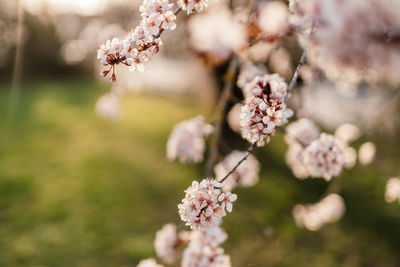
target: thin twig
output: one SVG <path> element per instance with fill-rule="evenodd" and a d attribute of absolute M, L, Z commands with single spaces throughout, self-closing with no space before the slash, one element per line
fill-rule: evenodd
<path fill-rule="evenodd" d="M 223 183 L 231 174 L 235 172 L 235 171 L 249 156 L 254 150 L 256 146 L 255 142 L 254 144 L 251 145 L 242 159 L 226 174 L 219 182 L 219 183 Z"/>
<path fill-rule="evenodd" d="M 307 55 L 307 51 L 305 48 L 302 53 L 301 57 L 291 80 L 287 89 L 287 93 L 284 100 L 286 102 L 290 93 L 292 89 L 295 85 L 297 81 L 300 74 L 301 69 L 305 62 Z M 310 31 L 310 36 L 313 32 L 315 23 L 313 20 Z"/>
<path fill-rule="evenodd" d="M 207 163 L 206 165 L 207 169 L 207 175 L 212 177 L 213 168 L 217 160 L 218 154 L 218 150 L 222 135 L 223 127 L 226 117 L 226 110 L 230 99 L 232 95 L 232 92 L 234 87 L 236 74 L 239 66 L 239 60 L 238 56 L 234 55 L 230 62 L 227 70 L 224 76 L 225 81 L 224 84 L 223 89 L 216 108 L 214 123 L 215 127 L 213 136 L 210 142 L 210 148 Z"/>

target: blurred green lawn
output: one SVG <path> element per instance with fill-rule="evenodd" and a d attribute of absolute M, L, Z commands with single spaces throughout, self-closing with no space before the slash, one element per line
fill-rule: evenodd
<path fill-rule="evenodd" d="M 154 256 L 153 241 L 156 232 L 163 224 L 171 222 L 178 223 L 180 229 L 185 229 L 177 214 L 177 205 L 183 196 L 183 190 L 195 179 L 202 179 L 203 166 L 185 166 L 165 160 L 165 145 L 169 132 L 175 123 L 198 114 L 210 113 L 193 99 L 141 94 L 127 98 L 123 104 L 122 118 L 119 122 L 111 124 L 96 116 L 93 108 L 96 100 L 107 88 L 92 81 L 29 83 L 23 87 L 18 100 L 18 109 L 10 123 L 7 118 L 9 88 L 3 85 L 0 90 L 0 266 L 135 266 L 139 260 Z M 292 218 L 291 209 L 297 203 L 317 202 L 328 184 L 321 180 L 300 181 L 294 178 L 283 160 L 286 148 L 281 135 L 277 134 L 266 148 L 258 150 L 256 154 L 262 165 L 262 177 L 257 187 L 235 190 L 239 197 L 232 214 L 226 217 L 223 226 L 230 236 L 224 247 L 236 266 L 400 266 L 400 204 L 385 204 L 383 195 L 386 180 L 392 175 L 400 174 L 399 140 L 376 136 L 374 141 L 378 142 L 378 160 L 371 166 L 365 167 L 357 165 L 353 170 L 344 172 L 342 194 L 347 204 L 347 213 L 340 223 L 325 225 L 319 233 L 297 228 Z"/>

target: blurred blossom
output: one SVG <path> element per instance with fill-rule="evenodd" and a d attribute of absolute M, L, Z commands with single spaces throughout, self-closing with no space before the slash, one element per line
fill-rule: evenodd
<path fill-rule="evenodd" d="M 332 177 L 337 176 L 340 174 L 345 163 L 345 158 L 343 148 L 335 137 L 322 133 L 318 139 L 311 142 L 309 146 L 308 145 L 303 154 L 304 158 L 304 163 L 307 167 L 311 177 L 319 178 L 320 177 L 324 178 L 326 181 L 330 181 Z"/>
<path fill-rule="evenodd" d="M 300 143 L 304 147 L 308 146 L 311 142 L 319 138 L 320 134 L 320 131 L 318 127 L 311 119 L 307 118 L 300 118 L 300 119 L 296 121 L 291 123 L 287 126 L 285 130 L 286 132 L 285 139 L 288 144 L 290 144 L 294 142 L 296 142 Z"/>
<path fill-rule="evenodd" d="M 398 14 L 400 9 L 400 0 L 351 0 L 345 1 L 327 0 L 323 1 L 313 0 L 290 0 L 290 8 L 297 15 L 291 20 L 301 33 L 300 40 L 302 45 L 309 50 L 308 58 L 311 63 L 321 68 L 330 79 L 343 78 L 355 83 L 358 79 L 364 79 L 370 82 L 375 82 L 379 80 L 385 80 L 395 83 L 399 83 L 398 66 L 400 62 L 400 48 L 399 44 L 400 32 L 400 22 Z M 313 20 L 316 25 L 314 33 L 310 36 L 308 27 Z"/>
<path fill-rule="evenodd" d="M 304 83 L 309 84 L 313 83 L 314 81 L 318 79 L 318 72 L 315 70 L 310 66 L 306 64 L 307 65 L 303 65 L 302 69 L 301 67 L 300 76 L 301 78 Z"/>
<path fill-rule="evenodd" d="M 389 179 L 386 185 L 385 198 L 386 202 L 390 203 L 396 201 L 396 199 L 399 203 L 400 205 L 400 178 L 398 177 L 393 177 Z"/>
<path fill-rule="evenodd" d="M 311 205 L 306 205 L 298 204 L 293 208 L 292 213 L 296 223 L 300 227 L 304 227 L 311 231 L 316 231 L 320 229 L 324 224 L 329 223 L 333 223 L 341 219 L 344 214 L 345 210 L 345 204 L 343 199 L 340 195 L 336 194 L 330 194 L 323 199 L 319 202 L 315 204 Z"/>
<path fill-rule="evenodd" d="M 266 62 L 274 48 L 275 48 L 275 45 L 273 44 L 263 42 L 259 42 L 248 49 L 247 52 L 249 59 L 251 59 L 251 61 L 256 62 L 262 63 Z"/>
<path fill-rule="evenodd" d="M 192 231 L 190 234 L 190 242 L 188 247 L 184 250 L 181 267 L 231 267 L 230 257 L 224 254 L 224 248 L 219 247 L 227 238 L 227 234 L 219 227 L 214 227 L 212 228 L 206 229 L 203 231 Z"/>
<path fill-rule="evenodd" d="M 120 98 L 117 94 L 113 92 L 109 92 L 104 95 L 97 100 L 95 108 L 96 113 L 100 116 L 104 118 L 109 121 L 115 121 L 119 118 L 120 110 Z"/>
<path fill-rule="evenodd" d="M 361 164 L 366 165 L 370 164 L 371 163 L 375 160 L 376 154 L 376 147 L 374 143 L 370 142 L 365 142 L 367 143 L 362 144 L 359 149 L 359 160 Z"/>
<path fill-rule="evenodd" d="M 73 40 L 65 43 L 62 47 L 61 52 L 62 50 L 62 55 L 66 63 L 70 65 L 78 64 L 84 60 L 87 54 L 86 46 L 85 45 L 83 41 L 79 40 Z"/>
<path fill-rule="evenodd" d="M 310 175 L 309 171 L 307 167 L 304 162 L 304 150 L 303 146 L 298 143 L 292 142 L 294 143 L 290 143 L 287 151 L 285 156 L 285 160 L 287 164 L 291 169 L 294 176 L 299 179 L 304 179 L 309 177 Z"/>
<path fill-rule="evenodd" d="M 361 131 L 356 125 L 348 123 L 346 123 L 341 125 L 336 129 L 335 133 L 335 137 L 339 139 L 344 145 L 348 145 L 352 142 L 356 140 L 360 137 Z"/>
<path fill-rule="evenodd" d="M 291 62 L 291 57 L 289 51 L 284 48 L 281 47 L 271 53 L 269 61 L 269 68 L 270 66 L 272 72 L 277 73 L 289 80 L 292 76 L 293 70 Z"/>
<path fill-rule="evenodd" d="M 163 265 L 157 264 L 156 260 L 152 258 L 148 259 L 147 259 L 140 261 L 138 265 L 136 266 L 139 267 L 163 267 Z"/>
<path fill-rule="evenodd" d="M 357 94 L 358 92 L 358 88 L 357 84 L 353 83 L 343 80 L 336 80 L 334 84 L 334 88 L 339 95 L 350 98 L 354 98 Z"/>
<path fill-rule="evenodd" d="M 217 62 L 227 60 L 234 51 L 238 50 L 244 46 L 246 42 L 246 34 L 244 25 L 243 25 L 237 21 L 231 11 L 225 7 L 221 6 L 215 6 L 214 8 L 209 10 L 207 13 L 191 17 L 188 26 L 190 33 L 190 40 L 194 49 L 200 53 L 212 58 Z"/>
<path fill-rule="evenodd" d="M 232 130 L 236 132 L 236 133 L 240 133 L 240 127 L 241 129 L 240 122 L 240 118 L 241 108 L 243 105 L 244 104 L 237 103 L 231 108 L 227 116 L 227 120 L 228 124 Z"/>
<path fill-rule="evenodd" d="M 193 118 L 179 123 L 175 125 L 168 139 L 167 146 L 167 158 L 170 160 L 177 160 L 183 163 L 198 163 L 203 161 L 203 155 L 206 148 L 205 140 L 204 139 L 213 131 L 213 127 L 209 124 L 207 124 L 203 116 L 198 116 Z"/>
<path fill-rule="evenodd" d="M 155 250 L 158 257 L 162 259 L 166 263 L 172 263 L 179 255 L 177 250 L 178 246 L 179 239 L 176 230 L 176 225 L 172 224 L 166 224 L 156 233 L 156 237 L 154 243 Z"/>
<path fill-rule="evenodd" d="M 103 12 L 106 6 L 107 0 L 50 0 L 45 0 L 48 11 L 52 14 L 57 15 L 55 14 L 73 13 L 85 16 L 91 16 L 99 14 Z M 31 0 L 24 0 L 29 1 Z"/>
<path fill-rule="evenodd" d="M 274 41 L 279 38 L 283 36 L 287 33 L 289 29 L 288 18 L 288 10 L 287 5 L 280 1 L 267 1 L 261 3 L 258 8 L 258 24 L 262 32 L 264 38 L 268 41 Z"/>
<path fill-rule="evenodd" d="M 248 187 L 253 186 L 258 183 L 259 178 L 260 164 L 257 160 L 253 155 L 249 155 L 246 161 L 243 162 L 230 176 L 223 184 L 222 189 L 225 192 L 233 190 L 237 185 L 244 187 Z M 221 180 L 241 159 L 245 156 L 246 152 L 237 151 L 235 150 L 225 157 L 222 161 L 215 165 L 214 170 L 217 180 Z"/>
<path fill-rule="evenodd" d="M 344 151 L 345 162 L 344 167 L 348 169 L 350 169 L 354 167 L 356 163 L 357 159 L 357 150 L 352 147 L 345 147 L 343 151 Z"/>

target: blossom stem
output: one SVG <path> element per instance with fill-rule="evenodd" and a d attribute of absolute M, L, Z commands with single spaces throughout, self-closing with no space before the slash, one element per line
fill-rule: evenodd
<path fill-rule="evenodd" d="M 234 55 L 230 62 L 227 70 L 224 76 L 225 81 L 224 83 L 222 92 L 217 105 L 217 109 L 215 113 L 214 126 L 215 124 L 214 134 L 210 143 L 210 148 L 207 163 L 207 175 L 212 177 L 213 168 L 217 160 L 218 156 L 218 151 L 219 145 L 221 141 L 222 136 L 223 126 L 226 116 L 226 110 L 231 97 L 235 82 L 235 79 L 239 65 L 239 59 L 237 55 Z"/>
<path fill-rule="evenodd" d="M 231 174 L 235 172 L 235 171 L 249 156 L 254 150 L 256 146 L 256 143 L 253 143 L 249 148 L 243 158 L 239 161 L 238 162 L 223 178 L 219 181 L 218 181 L 219 183 L 223 183 Z"/>

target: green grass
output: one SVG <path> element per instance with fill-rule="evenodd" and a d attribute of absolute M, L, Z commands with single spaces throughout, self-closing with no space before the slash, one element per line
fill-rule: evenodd
<path fill-rule="evenodd" d="M 4 85 L 0 91 L 0 266 L 135 266 L 140 259 L 155 256 L 152 244 L 155 233 L 163 224 L 171 222 L 179 224 L 179 229 L 185 229 L 177 214 L 177 205 L 183 196 L 183 191 L 194 179 L 202 179 L 204 166 L 185 166 L 165 160 L 165 144 L 170 130 L 175 123 L 198 114 L 210 114 L 204 107 L 191 98 L 175 98 L 142 94 L 124 100 L 122 119 L 111 125 L 95 115 L 93 109 L 95 101 L 107 89 L 91 81 L 78 82 L 49 82 L 24 85 L 18 99 L 18 108 L 10 122 L 7 115 L 9 89 Z M 344 172 L 342 194 L 347 204 L 347 213 L 340 222 L 324 226 L 320 232 L 310 232 L 296 227 L 291 216 L 291 209 L 297 202 L 316 202 L 328 184 L 320 180 L 299 181 L 293 177 L 283 161 L 286 146 L 281 135 L 277 134 L 266 148 L 258 150 L 256 154 L 262 164 L 262 177 L 257 187 L 235 190 L 239 197 L 233 212 L 225 220 L 223 226 L 230 236 L 224 247 L 231 256 L 234 266 L 400 266 L 400 206 L 396 204 L 387 205 L 383 198 L 385 182 L 388 177 L 400 173 L 400 156 L 397 149 L 400 145 L 394 138 L 377 139 L 380 147 L 377 162 L 368 167 L 356 166 L 353 170 Z M 272 230 L 272 235 L 265 235 L 266 229 Z"/>

